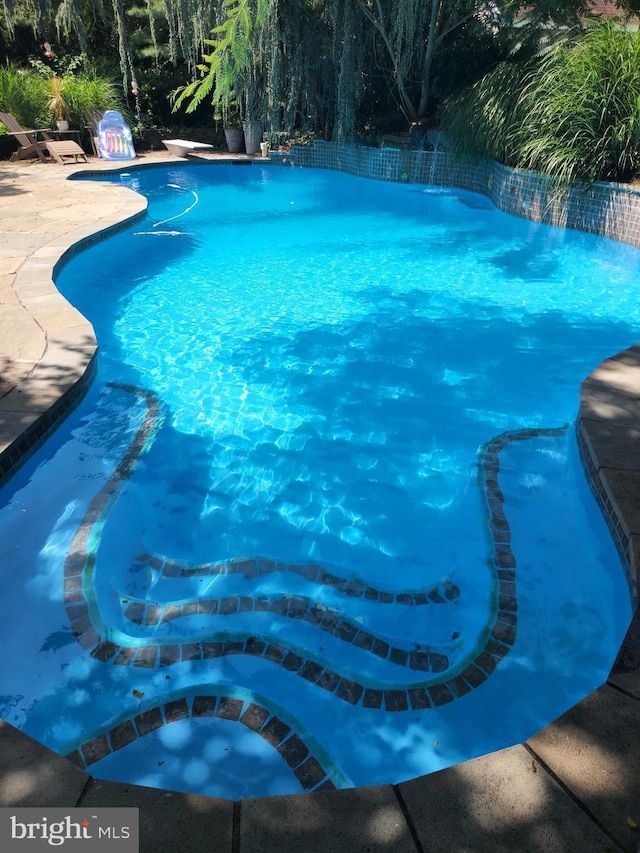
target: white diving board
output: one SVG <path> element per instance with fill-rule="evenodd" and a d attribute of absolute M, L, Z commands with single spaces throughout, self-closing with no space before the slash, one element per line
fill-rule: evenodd
<path fill-rule="evenodd" d="M 186 157 L 188 154 L 198 150 L 209 149 L 214 147 L 210 144 L 180 139 L 167 139 L 162 142 L 171 154 L 178 157 Z"/>

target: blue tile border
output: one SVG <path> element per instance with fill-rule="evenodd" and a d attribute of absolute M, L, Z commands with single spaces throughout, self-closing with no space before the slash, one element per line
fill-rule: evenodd
<path fill-rule="evenodd" d="M 289 152 L 270 152 L 270 162 L 281 166 L 312 167 L 340 171 L 367 178 L 402 183 L 415 183 L 468 190 L 487 196 L 497 208 L 507 213 L 536 221 L 595 234 L 640 247 L 640 190 L 625 185 L 598 183 L 588 186 L 566 186 L 539 174 L 504 166 L 494 161 L 462 161 L 446 150 L 430 151 L 363 147 L 317 141 L 311 146 L 293 146 Z"/>

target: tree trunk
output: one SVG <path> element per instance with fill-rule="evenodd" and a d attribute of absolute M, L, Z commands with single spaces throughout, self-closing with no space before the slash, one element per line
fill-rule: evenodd
<path fill-rule="evenodd" d="M 430 74 L 438 28 L 440 21 L 443 0 L 432 0 L 431 14 L 422 71 L 421 91 L 417 114 L 418 118 L 424 118 L 427 112 L 430 87 Z"/>

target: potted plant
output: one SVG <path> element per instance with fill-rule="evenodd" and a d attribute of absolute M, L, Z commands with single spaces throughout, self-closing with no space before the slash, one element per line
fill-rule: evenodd
<path fill-rule="evenodd" d="M 224 131 L 228 149 L 230 153 L 237 153 L 244 150 L 247 154 L 254 155 L 260 151 L 260 144 L 262 140 L 262 122 L 250 119 L 251 109 L 247 102 L 247 118 L 242 119 L 237 100 L 233 99 L 227 104 L 220 104 L 224 120 Z M 248 98 L 243 99 L 248 102 Z"/>
<path fill-rule="evenodd" d="M 69 129 L 70 107 L 63 94 L 63 82 L 59 77 L 55 76 L 49 80 L 50 92 L 50 98 L 48 104 L 49 108 L 53 114 L 59 131 L 65 131 Z"/>
<path fill-rule="evenodd" d="M 238 106 L 234 100 L 227 104 L 221 104 L 221 114 L 216 117 L 217 119 L 222 118 L 225 137 L 229 153 L 238 153 L 244 151 L 244 136 L 241 118 Z"/>
<path fill-rule="evenodd" d="M 262 122 L 255 117 L 260 114 L 260 99 L 258 94 L 260 87 L 256 78 L 257 69 L 254 65 L 250 65 L 238 81 L 238 89 L 244 108 L 244 119 L 242 123 L 244 134 L 245 149 L 247 154 L 254 155 L 259 154 L 262 140 L 263 129 Z"/>

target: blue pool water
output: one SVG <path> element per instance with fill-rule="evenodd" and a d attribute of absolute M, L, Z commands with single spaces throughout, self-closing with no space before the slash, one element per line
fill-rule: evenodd
<path fill-rule="evenodd" d="M 100 345 L 97 377 L 79 407 L 0 493 L 1 586 L 5 610 L 5 652 L 0 661 L 0 712 L 4 718 L 102 777 L 232 798 L 398 781 L 524 740 L 604 681 L 631 618 L 629 591 L 614 547 L 585 481 L 574 436 L 580 382 L 603 358 L 639 340 L 639 251 L 629 246 L 508 217 L 482 197 L 460 191 L 427 192 L 421 186 L 386 184 L 323 171 L 214 165 L 133 171 L 111 178 L 149 198 L 148 217 L 72 258 L 57 277 L 58 288 L 93 322 Z"/>

